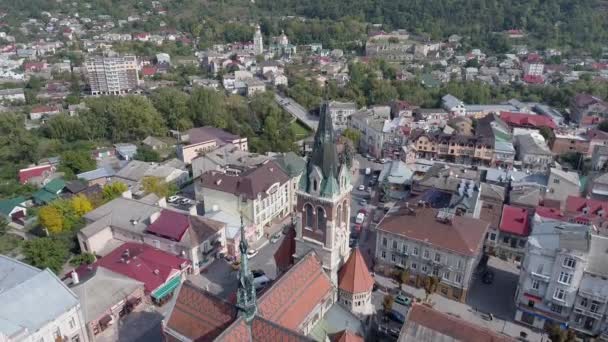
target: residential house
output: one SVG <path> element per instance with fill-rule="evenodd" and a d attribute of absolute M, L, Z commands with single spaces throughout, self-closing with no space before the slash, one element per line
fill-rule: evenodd
<path fill-rule="evenodd" d="M 211 210 L 216 206 L 227 212 L 238 216 L 242 215 L 245 224 L 255 224 L 255 241 L 263 236 L 265 227 L 286 217 L 293 211 L 289 204 L 292 194 L 290 178 L 275 161 L 269 160 L 258 166 L 247 170 L 237 175 L 232 175 L 216 171 L 209 171 L 203 174 L 195 183 L 196 200 L 204 202 L 206 210 Z"/>
<path fill-rule="evenodd" d="M 187 164 L 191 164 L 192 160 L 199 155 L 215 149 L 220 146 L 228 144 L 232 144 L 243 151 L 248 151 L 247 137 L 243 138 L 220 129 L 209 126 L 189 129 L 185 135 L 181 136 L 182 142 L 187 142 L 179 146 L 178 151 L 178 157 Z"/>
<path fill-rule="evenodd" d="M 98 267 L 90 270 L 84 270 L 80 276 L 74 270 L 71 274 L 71 289 L 77 296 L 81 304 L 87 333 L 90 341 L 96 341 L 96 335 L 101 333 L 112 324 L 123 318 L 140 304 L 144 298 L 144 283 L 121 274 L 109 270 L 103 267 Z"/>
<path fill-rule="evenodd" d="M 86 182 L 88 186 L 95 186 L 93 185 L 103 186 L 110 181 L 117 172 L 111 167 L 107 165 L 106 166 L 98 168 L 94 170 L 84 172 L 76 175 L 76 179 L 82 180 Z"/>
<path fill-rule="evenodd" d="M 608 200 L 608 173 L 601 173 L 591 181 L 589 185 L 588 190 L 587 196 L 592 199 L 603 200 Z"/>
<path fill-rule="evenodd" d="M 29 116 L 31 120 L 38 120 L 50 117 L 61 113 L 60 109 L 56 107 L 46 106 L 36 106 L 30 110 Z"/>
<path fill-rule="evenodd" d="M 589 150 L 586 157 L 593 157 L 593 152 L 596 146 L 600 146 L 604 147 L 608 146 L 608 132 L 605 132 L 598 129 L 592 129 L 587 132 L 587 138 L 589 141 Z"/>
<path fill-rule="evenodd" d="M 144 284 L 144 293 L 150 296 L 153 303 L 160 306 L 166 303 L 171 299 L 176 288 L 178 288 L 184 279 L 186 274 L 191 271 L 191 266 L 189 260 L 177 256 L 141 243 L 126 242 L 113 249 L 110 253 L 98 259 L 92 265 L 84 265 L 76 269 L 77 277 L 82 278 L 92 271 L 100 267 L 104 268 L 114 273 L 120 274 Z"/>
<path fill-rule="evenodd" d="M 198 178 L 203 174 L 209 171 L 217 171 L 235 175 L 241 173 L 246 170 L 257 166 L 271 158 L 267 156 L 240 150 L 236 145 L 231 144 L 227 144 L 192 159 L 192 173 L 194 179 Z"/>
<path fill-rule="evenodd" d="M 522 262 L 525 252 L 526 243 L 531 230 L 530 217 L 531 213 L 528 209 L 504 204 L 499 227 L 499 232 L 494 249 L 494 253 L 502 259 L 518 262 Z"/>
<path fill-rule="evenodd" d="M 88 342 L 89 340 L 86 330 L 82 307 L 77 296 L 61 282 L 59 278 L 49 269 L 41 270 L 0 254 L 0 299 L 2 303 L 0 314 L 3 319 L 0 335 L 7 341 L 79 341 Z"/>
<path fill-rule="evenodd" d="M 365 55 L 371 57 L 376 57 L 388 60 L 400 61 L 413 59 L 414 42 L 410 40 L 409 34 L 401 29 L 390 33 L 381 32 L 376 34 L 372 34 L 368 39 L 365 46 Z"/>
<path fill-rule="evenodd" d="M 142 144 L 147 146 L 156 151 L 164 150 L 175 145 L 175 139 L 160 138 L 152 136 L 147 136 L 142 142 Z"/>
<path fill-rule="evenodd" d="M 608 103 L 605 101 L 595 96 L 588 94 L 577 94 L 572 100 L 570 104 L 571 120 L 582 126 L 587 126 L 596 124 L 607 117 L 608 117 Z"/>
<path fill-rule="evenodd" d="M 45 183 L 54 175 L 55 171 L 55 167 L 50 164 L 40 164 L 42 165 L 33 166 L 19 170 L 18 174 L 19 182 L 22 184 L 30 183 L 28 184 L 37 184 L 41 185 Z"/>
<path fill-rule="evenodd" d="M 602 200 L 590 199 L 573 195 L 567 196 L 564 212 L 564 216 L 567 217 L 570 222 L 575 222 L 580 224 L 593 225 L 595 229 L 604 233 L 606 228 L 608 228 L 608 221 L 606 218 L 608 214 L 608 201 Z"/>
<path fill-rule="evenodd" d="M 447 94 L 442 97 L 442 108 L 444 109 L 452 116 L 461 117 L 466 115 L 466 109 L 464 103 L 460 100 L 451 94 Z"/>
<path fill-rule="evenodd" d="M 554 161 L 553 153 L 551 151 L 544 141 L 544 140 L 538 139 L 531 135 L 517 135 L 515 138 L 515 145 L 517 153 L 516 159 L 521 162 L 522 169 L 531 170 L 541 170 L 543 171 L 548 169 Z"/>
<path fill-rule="evenodd" d="M 408 311 L 405 323 L 401 328 L 397 342 L 426 342 L 447 341 L 510 342 L 514 342 L 517 340 L 504 334 L 500 334 L 492 330 L 450 314 L 441 312 L 423 304 L 417 303 L 412 305 Z"/>
<path fill-rule="evenodd" d="M 362 134 L 359 140 L 359 150 L 370 155 L 380 159 L 386 139 L 385 125 L 390 121 L 390 107 L 386 106 L 376 106 L 369 109 L 365 109 L 352 114 L 350 117 L 349 127 L 358 131 Z"/>
<path fill-rule="evenodd" d="M 187 170 L 179 169 L 166 165 L 150 162 L 145 162 L 136 160 L 132 160 L 113 175 L 112 180 L 122 182 L 128 185 L 134 196 L 140 196 L 144 194 L 144 190 L 142 184 L 144 178 L 149 177 L 157 178 L 166 183 L 170 184 L 174 184 L 179 188 L 189 180 L 189 175 Z"/>
<path fill-rule="evenodd" d="M 322 110 L 326 111 L 332 118 L 334 130 L 340 132 L 347 128 L 348 121 L 349 117 L 357 111 L 357 105 L 353 102 L 347 102 L 329 101 L 322 104 Z"/>
<path fill-rule="evenodd" d="M 449 298 L 464 302 L 471 284 L 473 271 L 476 267 L 482 254 L 483 246 L 489 223 L 472 217 L 455 215 L 447 210 L 435 210 L 428 202 L 417 202 L 411 200 L 400 205 L 397 210 L 390 211 L 377 227 L 376 252 L 376 269 L 388 273 L 395 269 L 403 269 L 408 268 L 414 278 L 407 282 L 420 286 L 426 276 L 435 276 L 441 279 L 437 292 Z"/>
<path fill-rule="evenodd" d="M 385 196 L 392 199 L 404 199 L 407 195 L 407 191 L 410 187 L 414 173 L 405 163 L 399 160 L 393 160 L 384 164 L 381 172 L 378 178 L 378 181 L 382 188 L 382 192 L 388 192 Z"/>
<path fill-rule="evenodd" d="M 25 97 L 23 89 L 19 88 L 13 88 L 9 89 L 4 89 L 0 90 L 0 101 L 6 101 L 13 102 L 11 101 L 23 102 L 25 101 Z"/>
<path fill-rule="evenodd" d="M 251 97 L 258 93 L 261 93 L 266 91 L 266 86 L 264 82 L 263 81 L 256 78 L 248 78 L 243 81 L 245 84 L 246 88 L 245 93 L 247 97 Z"/>
<path fill-rule="evenodd" d="M 552 152 L 556 155 L 561 155 L 569 153 L 575 153 L 588 154 L 590 146 L 588 138 L 579 135 L 571 134 L 565 133 L 567 134 L 556 133 L 552 143 L 551 148 Z"/>
<path fill-rule="evenodd" d="M 24 221 L 27 215 L 26 198 L 19 196 L 12 198 L 8 199 L 0 200 L 0 216 L 9 222 L 12 222 L 22 226 L 24 225 Z"/>
<path fill-rule="evenodd" d="M 127 143 L 115 143 L 114 146 L 116 153 L 116 154 L 120 159 L 130 161 L 128 160 L 132 160 L 137 152 L 137 147 L 135 144 Z"/>
<path fill-rule="evenodd" d="M 511 127 L 530 128 L 541 129 L 539 128 L 545 127 L 553 130 L 557 128 L 557 126 L 553 120 L 549 117 L 541 115 L 535 114 L 524 113 L 508 112 L 504 111 L 499 114 L 501 119 Z"/>
<path fill-rule="evenodd" d="M 43 186 L 40 190 L 36 192 L 32 195 L 34 203 L 38 205 L 43 205 L 48 204 L 55 200 L 59 198 L 60 194 L 62 193 L 66 183 L 63 179 L 57 178 L 50 181 Z"/>
<path fill-rule="evenodd" d="M 566 205 L 566 198 L 571 195 L 578 196 L 581 191 L 581 185 L 579 173 L 572 171 L 564 170 L 556 168 L 550 168 L 549 178 L 547 187 L 547 191 L 544 197 L 547 200 L 551 200 L 558 201 L 562 210 Z"/>
<path fill-rule="evenodd" d="M 409 117 L 409 118 L 413 117 L 414 110 L 418 108 L 420 108 L 419 107 L 402 100 L 395 100 L 390 103 L 391 110 L 391 117 L 395 118 L 396 117 Z"/>
<path fill-rule="evenodd" d="M 425 126 L 431 129 L 441 128 L 445 126 L 449 119 L 449 113 L 441 108 L 418 108 L 413 111 L 414 118 L 416 121 L 420 121 L 424 122 Z"/>

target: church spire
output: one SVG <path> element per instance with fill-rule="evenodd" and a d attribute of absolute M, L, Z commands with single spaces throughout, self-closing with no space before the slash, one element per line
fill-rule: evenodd
<path fill-rule="evenodd" d="M 248 250 L 248 244 L 245 237 L 245 232 L 242 215 L 241 216 L 241 228 L 240 226 L 241 239 L 239 244 L 240 256 L 239 285 L 237 292 L 237 305 L 242 315 L 247 322 L 251 322 L 257 312 L 256 295 L 255 287 L 253 283 L 253 276 L 249 269 L 248 264 L 247 252 Z"/>

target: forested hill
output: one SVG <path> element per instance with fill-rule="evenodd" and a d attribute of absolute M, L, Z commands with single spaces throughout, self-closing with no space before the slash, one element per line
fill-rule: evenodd
<path fill-rule="evenodd" d="M 371 23 L 385 24 L 392 28 L 403 28 L 419 33 L 425 33 L 436 39 L 443 38 L 455 33 L 471 37 L 473 43 L 483 44 L 491 33 L 512 29 L 523 29 L 542 44 L 550 47 L 563 46 L 597 48 L 608 44 L 608 13 L 606 1 L 597 0 L 356 0 L 256 0 L 256 4 L 264 10 L 278 14 L 296 15 L 312 18 L 335 19 L 352 16 Z"/>

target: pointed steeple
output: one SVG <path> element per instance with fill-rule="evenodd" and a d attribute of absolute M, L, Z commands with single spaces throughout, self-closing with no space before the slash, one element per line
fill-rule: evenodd
<path fill-rule="evenodd" d="M 237 305 L 242 315 L 247 322 L 251 322 L 257 312 L 256 295 L 255 287 L 253 281 L 253 276 L 249 269 L 248 264 L 247 252 L 248 250 L 248 244 L 246 240 L 243 219 L 241 215 L 241 225 L 240 230 L 241 236 L 241 240 L 239 244 L 240 256 L 239 285 L 237 292 Z"/>

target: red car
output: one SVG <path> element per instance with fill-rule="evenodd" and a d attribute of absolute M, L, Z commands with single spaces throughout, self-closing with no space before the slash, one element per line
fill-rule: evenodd
<path fill-rule="evenodd" d="M 358 233 L 361 232 L 361 226 L 362 228 L 361 224 L 355 224 L 354 227 L 354 231 Z"/>
<path fill-rule="evenodd" d="M 367 215 L 367 210 L 364 208 L 363 208 L 359 210 L 359 213 L 363 213 L 363 214 Z"/>

